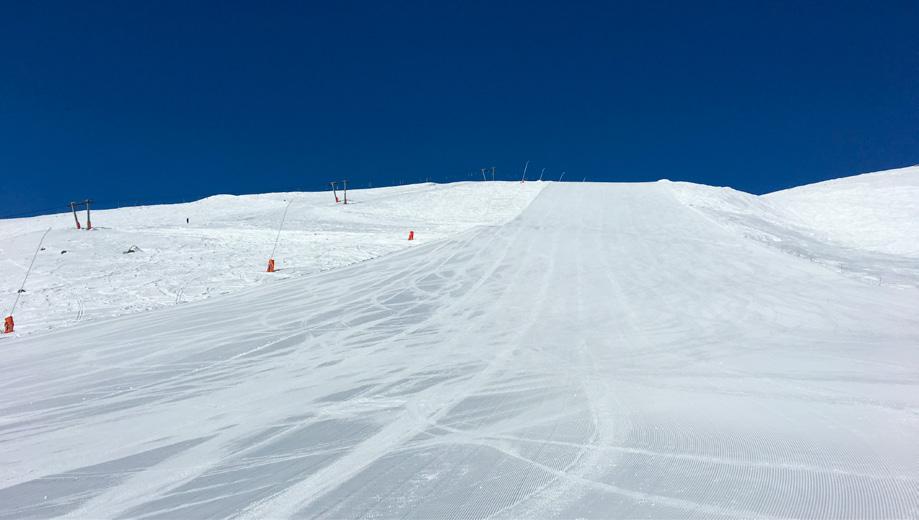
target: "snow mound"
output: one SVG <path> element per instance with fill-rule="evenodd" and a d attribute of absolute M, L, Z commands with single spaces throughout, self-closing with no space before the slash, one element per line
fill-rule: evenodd
<path fill-rule="evenodd" d="M 919 285 L 919 166 L 892 171 L 867 174 L 809 185 L 760 196 L 753 195 L 728 188 L 664 181 L 680 202 L 704 215 L 719 225 L 739 233 L 762 244 L 825 266 L 870 283 L 914 287 Z"/>
<path fill-rule="evenodd" d="M 919 257 L 919 166 L 853 176 L 785 190 L 765 195 L 763 199 L 782 209 L 788 219 L 808 228 L 819 231 L 825 240 L 856 248 L 883 253 Z"/>

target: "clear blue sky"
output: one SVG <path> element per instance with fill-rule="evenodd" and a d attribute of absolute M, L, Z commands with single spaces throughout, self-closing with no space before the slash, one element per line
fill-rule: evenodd
<path fill-rule="evenodd" d="M 553 178 L 565 169 L 570 180 L 688 180 L 760 193 L 830 178 L 919 163 L 919 2 L 863 2 L 468 2 L 131 2 L 4 2 L 0 23 L 0 216 L 56 208 L 75 198 L 90 197 L 103 201 L 192 199 L 211 194 L 321 189 L 327 180 L 347 177 L 359 186 L 462 178 L 484 166 L 497 166 L 499 177 L 518 177 L 526 159 Z"/>

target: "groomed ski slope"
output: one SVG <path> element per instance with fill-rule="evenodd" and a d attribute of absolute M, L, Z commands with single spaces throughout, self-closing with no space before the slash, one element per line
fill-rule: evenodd
<path fill-rule="evenodd" d="M 516 219 L 502 226 L 474 227 L 457 236 L 347 267 L 198 302 L 2 341 L 0 389 L 0 519 L 68 515 L 77 518 L 261 518 L 295 516 L 317 518 L 672 518 L 677 517 L 918 518 L 919 510 L 919 305 L 909 240 L 904 253 L 856 248 L 802 220 L 783 220 L 781 195 L 748 199 L 734 191 L 659 181 L 645 184 L 550 184 Z"/>

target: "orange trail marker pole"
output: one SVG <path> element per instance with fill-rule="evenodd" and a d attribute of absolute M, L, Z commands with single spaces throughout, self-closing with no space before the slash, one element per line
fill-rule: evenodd
<path fill-rule="evenodd" d="M 413 230 L 409 232 L 408 239 L 410 241 L 414 240 L 414 232 Z"/>
<path fill-rule="evenodd" d="M 16 307 L 21 296 L 25 291 L 24 287 L 37 257 L 38 252 L 41 250 L 41 246 L 47 234 L 51 231 L 50 226 L 44 233 L 41 238 L 25 275 L 21 286 L 18 291 L 12 307 L 9 314 L 4 321 L 4 329 L 5 333 L 9 333 L 13 332 L 13 316 Z"/>
<path fill-rule="evenodd" d="M 271 273 L 275 271 L 275 265 L 274 258 L 279 239 L 288 210 L 293 201 L 291 200 L 285 207 L 281 222 L 279 226 L 278 231 L 272 252 L 269 259 L 267 272 Z"/>

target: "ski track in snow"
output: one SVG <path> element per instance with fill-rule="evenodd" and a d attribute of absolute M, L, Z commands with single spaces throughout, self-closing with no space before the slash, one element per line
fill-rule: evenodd
<path fill-rule="evenodd" d="M 919 292 L 901 266 L 912 261 L 909 252 L 870 254 L 872 272 L 899 272 L 898 284 L 878 284 L 749 236 L 764 221 L 783 242 L 798 236 L 816 258 L 842 254 L 836 244 L 802 233 L 803 224 L 739 217 L 732 195 L 664 181 L 650 184 L 551 184 L 515 219 L 503 225 L 473 227 L 452 236 L 338 270 L 296 277 L 208 300 L 109 319 L 2 342 L 0 392 L 0 519 L 57 516 L 80 518 L 277 518 L 639 518 L 919 518 Z"/>

